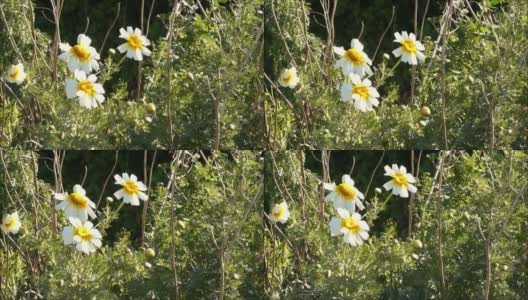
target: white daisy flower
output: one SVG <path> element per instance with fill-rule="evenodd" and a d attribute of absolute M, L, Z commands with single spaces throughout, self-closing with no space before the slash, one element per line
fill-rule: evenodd
<path fill-rule="evenodd" d="M 62 201 L 55 208 L 59 210 L 64 210 L 67 217 L 72 217 L 77 218 L 83 221 L 88 220 L 88 216 L 93 219 L 97 217 L 94 210 L 96 207 L 95 203 L 90 200 L 86 195 L 86 191 L 82 187 L 81 185 L 76 184 L 73 188 L 73 193 L 68 194 L 67 192 L 61 193 L 53 193 L 56 200 Z"/>
<path fill-rule="evenodd" d="M 10 83 L 14 83 L 18 85 L 21 85 L 26 78 L 27 74 L 25 73 L 23 64 L 19 63 L 20 64 L 8 66 L 10 67 L 9 68 L 6 75 L 5 74 L 5 79 Z"/>
<path fill-rule="evenodd" d="M 2 222 L 0 225 L 0 229 L 6 234 L 12 233 L 16 235 L 19 231 L 22 225 L 20 221 L 19 216 L 17 212 L 13 212 L 15 213 L 3 215 Z"/>
<path fill-rule="evenodd" d="M 83 222 L 79 219 L 70 217 L 69 220 L 72 226 L 68 226 L 63 229 L 62 234 L 63 240 L 65 245 L 75 244 L 77 250 L 86 254 L 95 253 L 97 248 L 100 248 L 102 244 L 101 240 L 102 236 L 99 230 L 93 228 L 93 224 L 89 221 Z"/>
<path fill-rule="evenodd" d="M 357 38 L 351 41 L 351 48 L 345 51 L 343 47 L 333 47 L 334 53 L 341 57 L 336 63 L 335 66 L 337 68 L 341 68 L 343 73 L 346 75 L 353 73 L 358 75 L 362 77 L 366 74 L 371 75 L 373 74 L 370 66 L 372 62 L 366 53 L 362 52 L 364 48 Z"/>
<path fill-rule="evenodd" d="M 364 206 L 361 200 L 364 199 L 364 195 L 354 186 L 354 182 L 348 174 L 342 175 L 342 183 L 338 185 L 334 183 L 323 183 L 324 189 L 331 191 L 325 198 L 325 202 L 332 201 L 335 208 L 343 208 L 348 210 L 354 212 L 357 205 L 358 210 L 363 210 Z"/>
<path fill-rule="evenodd" d="M 333 236 L 337 236 L 343 234 L 344 241 L 349 244 L 353 246 L 358 246 L 363 244 L 363 240 L 367 240 L 369 236 L 368 231 L 369 231 L 369 227 L 367 223 L 360 218 L 362 218 L 360 214 L 355 212 L 351 213 L 347 209 L 338 208 L 337 210 L 339 217 L 332 217 L 332 218 L 329 224 L 332 237 Z"/>
<path fill-rule="evenodd" d="M 343 83 L 340 90 L 341 94 L 341 98 L 343 102 L 354 102 L 354 107 L 360 111 L 365 112 L 372 111 L 375 109 L 372 107 L 380 105 L 378 99 L 380 96 L 376 88 L 372 87 L 372 83 L 369 79 L 365 79 L 361 80 L 359 76 L 355 74 L 350 74 L 349 77 L 351 79 L 351 83 Z"/>
<path fill-rule="evenodd" d="M 416 193 L 417 189 L 412 183 L 416 183 L 416 178 L 409 173 L 408 174 L 406 169 L 403 165 L 399 167 L 395 164 L 393 164 L 391 169 L 387 164 L 384 168 L 385 170 L 385 176 L 389 176 L 393 178 L 382 186 L 388 191 L 392 189 L 392 194 L 405 198 L 409 196 L 408 192 Z"/>
<path fill-rule="evenodd" d="M 140 204 L 139 198 L 145 202 L 148 198 L 147 194 L 143 193 L 148 189 L 142 182 L 138 181 L 136 175 L 133 174 L 123 173 L 121 177 L 118 173 L 114 176 L 115 184 L 123 186 L 121 187 L 123 188 L 114 193 L 114 197 L 118 200 L 122 198 L 124 203 L 129 203 L 133 206 L 139 206 Z"/>
<path fill-rule="evenodd" d="M 275 204 L 271 211 L 271 219 L 275 222 L 286 223 L 290 216 L 290 214 L 289 209 L 287 204 L 284 200 L 283 202 L 279 204 Z"/>
<path fill-rule="evenodd" d="M 72 47 L 67 43 L 61 43 L 59 46 L 63 53 L 59 55 L 59 59 L 66 61 L 69 71 L 81 70 L 89 74 L 92 70 L 99 71 L 99 64 L 97 60 L 99 60 L 100 56 L 94 47 L 90 46 L 91 42 L 92 42 L 90 38 L 84 34 L 78 34 L 77 44 Z"/>
<path fill-rule="evenodd" d="M 105 95 L 105 91 L 102 85 L 96 82 L 97 78 L 94 74 L 87 76 L 84 71 L 75 70 L 74 75 L 74 79 L 67 79 L 65 86 L 66 90 L 66 94 L 69 99 L 78 98 L 80 105 L 88 109 L 95 108 L 105 100 L 104 93 Z"/>
<path fill-rule="evenodd" d="M 146 47 L 150 45 L 150 41 L 145 37 L 147 36 L 142 35 L 142 32 L 138 27 L 133 30 L 131 26 L 128 26 L 126 32 L 124 28 L 120 28 L 120 38 L 125 39 L 127 42 L 121 45 L 117 49 L 122 53 L 127 52 L 126 56 L 129 58 L 132 58 L 137 61 L 143 61 L 143 55 L 147 56 L 151 56 L 151 51 Z"/>
<path fill-rule="evenodd" d="M 300 81 L 300 79 L 297 74 L 296 67 L 291 67 L 293 68 L 287 69 L 288 68 L 283 69 L 278 80 L 278 83 L 283 87 L 295 88 Z"/>
<path fill-rule="evenodd" d="M 401 57 L 401 61 L 402 61 L 411 65 L 417 65 L 418 61 L 423 62 L 426 58 L 422 51 L 426 50 L 425 49 L 424 45 L 419 41 L 416 40 L 416 36 L 412 33 L 408 34 L 405 30 L 401 34 L 397 32 L 394 34 L 395 38 L 394 42 L 397 42 L 401 44 L 401 47 L 397 48 L 392 52 L 395 57 Z"/>

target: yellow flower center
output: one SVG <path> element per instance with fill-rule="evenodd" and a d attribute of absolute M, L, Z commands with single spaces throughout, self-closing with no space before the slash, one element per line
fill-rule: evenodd
<path fill-rule="evenodd" d="M 288 84 L 294 79 L 294 75 L 292 71 L 291 70 L 287 70 L 282 74 L 281 79 L 284 82 L 282 83 Z"/>
<path fill-rule="evenodd" d="M 273 213 L 273 217 L 278 220 L 278 219 L 282 218 L 282 217 L 284 214 L 284 210 L 282 206 L 278 206 L 274 209 Z"/>
<path fill-rule="evenodd" d="M 400 172 L 396 172 L 393 176 L 392 175 L 394 183 L 400 187 L 404 187 L 408 185 L 408 180 L 405 174 Z"/>
<path fill-rule="evenodd" d="M 79 61 L 84 62 L 88 61 L 91 57 L 91 54 L 88 48 L 82 45 L 78 44 L 79 45 L 76 45 L 71 48 L 71 52 Z"/>
<path fill-rule="evenodd" d="M 415 41 L 414 41 L 410 39 L 407 39 L 402 42 L 402 51 L 408 54 L 415 54 L 417 51 L 416 45 Z"/>
<path fill-rule="evenodd" d="M 15 218 L 10 215 L 8 215 L 6 219 L 6 223 L 3 225 L 9 230 L 10 230 L 15 226 L 16 222 Z"/>
<path fill-rule="evenodd" d="M 67 198 L 69 202 L 77 208 L 84 209 L 88 207 L 88 199 L 84 196 L 79 193 L 75 192 L 70 194 L 69 194 Z"/>
<path fill-rule="evenodd" d="M 350 217 L 347 218 L 341 220 L 341 226 L 342 228 L 346 228 L 349 232 L 356 234 L 360 231 L 360 227 L 357 221 Z"/>
<path fill-rule="evenodd" d="M 124 191 L 128 194 L 131 195 L 135 195 L 139 193 L 139 188 L 137 184 L 133 181 L 132 180 L 128 180 L 124 183 L 123 187 Z"/>
<path fill-rule="evenodd" d="M 357 193 L 356 193 L 355 189 L 346 183 L 340 183 L 336 188 L 336 193 L 345 200 L 348 201 L 352 200 L 356 197 Z"/>
<path fill-rule="evenodd" d="M 365 62 L 364 56 L 362 55 L 361 51 L 358 50 L 354 48 L 350 48 L 352 49 L 347 50 L 344 55 L 345 59 L 346 59 L 355 65 L 363 65 Z"/>
<path fill-rule="evenodd" d="M 92 238 L 92 232 L 87 227 L 83 226 L 79 226 L 74 229 L 74 235 L 81 237 L 82 240 L 85 241 L 90 241 Z"/>
<path fill-rule="evenodd" d="M 370 96 L 369 87 L 365 85 L 361 84 L 356 84 L 358 85 L 354 85 L 353 90 L 353 94 L 358 94 L 362 100 L 368 100 Z"/>
<path fill-rule="evenodd" d="M 85 80 L 86 81 L 80 81 L 78 84 L 78 88 L 77 86 L 78 91 L 83 91 L 86 95 L 91 96 L 95 95 L 96 91 L 95 92 L 95 87 L 93 83 L 89 81 Z"/>
<path fill-rule="evenodd" d="M 142 46 L 142 42 L 140 36 L 133 34 L 134 35 L 130 35 L 127 41 L 130 48 L 135 49 L 140 49 L 144 46 Z"/>
<path fill-rule="evenodd" d="M 15 66 L 13 69 L 13 73 L 8 76 L 13 80 L 15 80 L 19 77 L 20 73 L 20 70 L 18 66 Z"/>

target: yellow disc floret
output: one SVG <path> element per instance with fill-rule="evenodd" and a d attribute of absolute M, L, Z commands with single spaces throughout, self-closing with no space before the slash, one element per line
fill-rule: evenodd
<path fill-rule="evenodd" d="M 84 196 L 79 193 L 75 192 L 70 194 L 69 194 L 67 198 L 69 202 L 73 205 L 78 208 L 86 208 L 88 205 L 88 199 Z"/>
<path fill-rule="evenodd" d="M 281 219 L 284 214 L 284 208 L 280 205 L 275 208 L 277 209 L 274 209 L 273 214 L 274 218 L 278 220 L 279 219 Z"/>
<path fill-rule="evenodd" d="M 16 223 L 16 219 L 13 217 L 9 215 L 8 215 L 6 219 L 6 223 L 4 225 L 7 230 L 12 230 Z"/>
<path fill-rule="evenodd" d="M 336 188 L 336 193 L 340 196 L 345 200 L 349 201 L 354 199 L 355 198 L 357 194 L 354 188 L 349 185 L 350 184 L 344 183 L 340 183 Z"/>
<path fill-rule="evenodd" d="M 417 51 L 416 42 L 410 39 L 407 39 L 402 42 L 402 51 L 408 54 L 416 54 Z"/>
<path fill-rule="evenodd" d="M 369 87 L 365 85 L 361 84 L 355 84 L 353 88 L 353 94 L 355 94 L 359 95 L 361 99 L 366 100 L 370 98 L 370 96 Z"/>
<path fill-rule="evenodd" d="M 362 53 L 358 50 L 354 48 L 351 48 L 345 52 L 344 57 L 349 61 L 355 65 L 362 65 L 365 63 L 365 59 Z"/>
<path fill-rule="evenodd" d="M 79 227 L 74 228 L 74 235 L 81 237 L 82 240 L 84 241 L 88 241 L 92 240 L 92 232 L 87 227 L 83 226 L 79 226 Z"/>
<path fill-rule="evenodd" d="M 19 76 L 21 72 L 19 71 L 21 71 L 19 67 L 18 66 L 14 66 L 13 71 L 13 73 L 8 76 L 13 80 L 17 80 L 17 79 Z"/>
<path fill-rule="evenodd" d="M 135 49 L 140 49 L 144 46 L 142 46 L 142 42 L 140 36 L 133 34 L 134 35 L 130 35 L 127 41 L 128 44 L 130 48 Z"/>
<path fill-rule="evenodd" d="M 78 84 L 78 91 L 83 91 L 86 95 L 91 96 L 95 95 L 96 93 L 95 87 L 93 83 L 89 81 L 80 81 Z"/>
<path fill-rule="evenodd" d="M 80 44 L 76 45 L 71 48 L 71 53 L 82 62 L 86 62 L 91 59 L 91 54 L 88 48 Z"/>
<path fill-rule="evenodd" d="M 139 188 L 136 182 L 135 182 L 131 180 L 126 180 L 123 186 L 124 191 L 128 194 L 133 195 L 135 195 L 139 193 Z"/>
<path fill-rule="evenodd" d="M 396 172 L 393 176 L 392 175 L 394 183 L 400 187 L 404 187 L 408 185 L 408 180 L 405 174 L 400 172 Z"/>
<path fill-rule="evenodd" d="M 341 220 L 341 227 L 344 228 L 345 228 L 350 232 L 354 234 L 356 234 L 360 231 L 360 227 L 358 222 L 352 218 L 350 217 L 346 218 Z"/>

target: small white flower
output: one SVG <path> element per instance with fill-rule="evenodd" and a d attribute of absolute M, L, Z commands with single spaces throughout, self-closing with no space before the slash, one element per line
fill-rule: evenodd
<path fill-rule="evenodd" d="M 365 79 L 361 80 L 359 76 L 355 74 L 350 74 L 349 77 L 352 83 L 346 83 L 342 84 L 340 92 L 342 101 L 347 102 L 354 101 L 354 107 L 362 112 L 366 112 L 374 110 L 373 106 L 374 107 L 379 105 L 378 99 L 380 96 L 376 88 L 372 87 L 372 83 L 369 79 Z"/>
<path fill-rule="evenodd" d="M 90 45 L 92 41 L 89 37 L 83 34 L 78 34 L 77 44 L 72 47 L 67 43 L 61 43 L 59 46 L 63 53 L 59 55 L 59 59 L 66 61 L 69 71 L 81 70 L 87 73 L 91 73 L 93 69 L 95 71 L 99 70 L 99 65 L 97 61 L 100 57 L 95 48 Z"/>
<path fill-rule="evenodd" d="M 426 58 L 422 51 L 426 50 L 425 49 L 424 45 L 419 41 L 416 40 L 416 36 L 412 33 L 408 34 L 407 32 L 403 31 L 401 34 L 397 32 L 394 34 L 395 38 L 394 42 L 397 42 L 401 44 L 401 47 L 397 48 L 392 52 L 395 57 L 401 57 L 401 61 L 408 63 L 411 65 L 417 65 L 418 61 L 423 62 Z"/>
<path fill-rule="evenodd" d="M 138 28 L 132 29 L 132 27 L 128 25 L 127 30 L 123 28 L 120 29 L 120 38 L 125 39 L 127 42 L 121 45 L 117 48 L 121 54 L 125 52 L 128 58 L 132 58 L 137 61 L 143 61 L 143 56 L 151 56 L 151 51 L 146 47 L 150 45 L 150 41 L 145 37 L 147 36 L 142 35 L 142 31 Z"/>
<path fill-rule="evenodd" d="M 20 64 L 8 66 L 10 67 L 9 68 L 6 75 L 5 74 L 5 79 L 10 83 L 14 83 L 18 85 L 21 85 L 26 78 L 27 74 L 25 73 L 23 64 L 19 63 Z"/>
<path fill-rule="evenodd" d="M 88 215 L 93 219 L 97 217 L 94 211 L 96 207 L 95 203 L 90 200 L 86 195 L 86 191 L 82 187 L 81 185 L 76 184 L 73 189 L 73 193 L 69 194 L 67 192 L 54 194 L 55 199 L 62 201 L 55 208 L 59 210 L 64 210 L 67 217 L 72 217 L 77 218 L 83 221 L 88 220 Z"/>
<path fill-rule="evenodd" d="M 19 231 L 22 225 L 20 221 L 19 216 L 17 212 L 13 212 L 15 213 L 3 215 L 2 222 L 0 225 L 1 230 L 6 234 L 12 233 L 16 235 Z"/>
<path fill-rule="evenodd" d="M 354 182 L 349 175 L 346 174 L 342 176 L 342 183 L 338 185 L 331 183 L 323 183 L 324 189 L 331 191 L 325 198 L 325 202 L 332 201 L 335 208 L 343 208 L 348 210 L 354 213 L 356 206 L 360 210 L 364 210 L 364 206 L 361 200 L 364 199 L 364 195 L 354 186 Z"/>
<path fill-rule="evenodd" d="M 334 53 L 341 57 L 336 63 L 335 66 L 337 68 L 341 68 L 343 73 L 347 76 L 352 73 L 356 74 L 362 77 L 366 74 L 371 75 L 373 74 L 370 66 L 372 62 L 366 53 L 362 52 L 364 48 L 357 38 L 351 41 L 351 48 L 345 51 L 343 47 L 333 47 Z"/>
<path fill-rule="evenodd" d="M 395 164 L 393 164 L 391 169 L 387 164 L 384 168 L 385 170 L 385 176 L 389 176 L 393 178 L 382 186 L 388 191 L 392 189 L 392 194 L 405 198 L 409 196 L 408 192 L 416 193 L 417 189 L 412 183 L 416 183 L 416 178 L 409 173 L 408 174 L 406 169 L 403 165 L 399 167 Z"/>
<path fill-rule="evenodd" d="M 369 227 L 367 223 L 360 218 L 362 218 L 360 214 L 355 212 L 351 213 L 345 209 L 338 208 L 337 210 L 339 217 L 332 217 L 332 218 L 329 224 L 332 237 L 333 236 L 337 236 L 343 234 L 344 241 L 349 244 L 353 246 L 358 246 L 363 244 L 363 240 L 367 240 L 369 236 L 368 231 L 369 231 Z"/>
<path fill-rule="evenodd" d="M 121 187 L 123 188 L 114 193 L 114 197 L 118 200 L 122 198 L 124 203 L 129 203 L 133 206 L 139 206 L 140 204 L 139 198 L 145 202 L 148 198 L 147 194 L 143 193 L 148 189 L 142 182 L 138 181 L 136 175 L 133 174 L 123 173 L 121 177 L 118 173 L 114 176 L 115 184 L 123 186 Z"/>
<path fill-rule="evenodd" d="M 74 75 L 74 79 L 67 79 L 65 86 L 66 90 L 66 94 L 69 99 L 78 98 L 80 105 L 88 109 L 94 108 L 101 104 L 105 99 L 104 95 L 105 91 L 102 85 L 96 82 L 97 78 L 94 74 L 87 76 L 85 72 L 79 70 L 75 70 Z"/>
<path fill-rule="evenodd" d="M 65 245 L 75 244 L 78 251 L 88 254 L 96 252 L 96 249 L 101 247 L 102 243 L 101 240 L 102 236 L 99 230 L 93 228 L 93 224 L 87 221 L 83 223 L 82 221 L 76 218 L 69 217 L 69 220 L 72 226 L 68 226 L 63 229 L 62 234 L 63 240 Z"/>
<path fill-rule="evenodd" d="M 284 200 L 283 202 L 279 204 L 275 204 L 271 211 L 271 219 L 275 222 L 279 222 L 284 224 L 289 219 L 290 215 L 290 214 L 287 203 Z"/>
<path fill-rule="evenodd" d="M 300 81 L 300 79 L 297 74 L 296 67 L 291 67 L 293 68 L 287 69 L 288 68 L 283 69 L 278 80 L 279 84 L 283 87 L 295 88 Z"/>

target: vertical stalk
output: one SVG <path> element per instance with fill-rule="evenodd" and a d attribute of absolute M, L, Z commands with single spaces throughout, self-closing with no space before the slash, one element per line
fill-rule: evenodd
<path fill-rule="evenodd" d="M 50 0 L 53 10 L 54 21 L 55 25 L 55 31 L 53 40 L 52 53 L 52 58 L 53 78 L 56 83 L 58 74 L 58 52 L 60 40 L 60 18 L 64 0 Z"/>
<path fill-rule="evenodd" d="M 144 203 L 142 214 L 142 224 L 140 242 L 142 246 L 144 246 L 145 234 L 147 216 L 149 204 L 150 203 L 151 187 L 153 169 L 156 161 L 157 150 L 154 150 L 153 156 L 150 165 L 150 169 L 147 175 L 147 151 L 144 151 L 144 179 L 147 186 L 147 193 L 148 199 Z"/>
<path fill-rule="evenodd" d="M 136 100 L 139 102 L 141 98 L 142 94 L 142 66 L 143 62 L 141 60 L 138 64 L 137 77 L 137 86 L 136 91 L 137 89 Z M 141 0 L 140 15 L 140 28 L 143 34 L 145 34 L 144 31 L 144 10 L 145 0 Z"/>
<path fill-rule="evenodd" d="M 442 34 L 442 49 L 440 77 L 441 91 L 441 110 L 442 124 L 444 139 L 444 146 L 447 151 L 448 147 L 448 140 L 446 118 L 446 114 L 445 110 L 447 94 L 446 83 L 446 66 L 448 38 L 448 35 L 451 22 L 452 10 L 452 0 L 446 0 L 446 6 L 444 16 L 444 24 Z"/>
<path fill-rule="evenodd" d="M 416 65 L 415 67 L 413 64 L 411 73 L 412 77 L 411 82 L 411 96 L 410 103 L 412 104 L 414 103 L 415 95 L 416 72 Z M 418 36 L 417 27 L 418 29 L 418 0 L 415 0 L 414 9 L 415 7 L 414 14 L 414 27 L 413 27 L 415 36 Z"/>
<path fill-rule="evenodd" d="M 176 174 L 183 151 L 179 150 L 174 153 L 172 163 L 173 167 L 171 176 L 169 200 L 170 202 L 170 224 L 171 232 L 175 232 L 175 227 L 176 217 L 174 211 L 175 210 L 176 194 L 175 196 L 177 180 L 176 182 Z M 171 246 L 171 265 L 173 276 L 174 296 L 171 298 L 176 299 L 180 299 L 178 280 L 178 275 L 176 265 L 175 240 L 175 236 L 176 235 L 172 234 L 170 248 Z"/>
<path fill-rule="evenodd" d="M 444 161 L 446 157 L 445 151 L 441 155 L 440 161 L 438 165 L 439 170 L 438 185 L 438 195 L 436 205 L 437 231 L 438 247 L 439 264 L 441 287 L 441 299 L 446 299 L 446 286 L 444 269 L 443 254 L 443 232 L 442 227 L 443 195 L 443 179 Z"/>
<path fill-rule="evenodd" d="M 321 162 L 323 170 L 323 182 L 328 183 L 331 181 L 329 171 L 330 151 L 328 150 L 322 150 L 321 153 Z M 320 195 L 319 207 L 321 220 L 324 222 L 325 221 L 324 216 L 324 202 L 325 194 L 324 196 L 325 191 L 322 185 L 320 187 L 321 191 L 320 192 L 321 197 Z"/>

